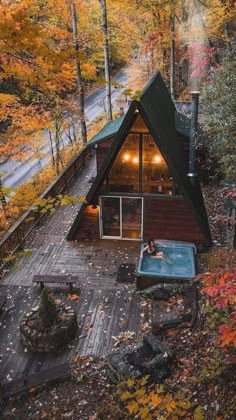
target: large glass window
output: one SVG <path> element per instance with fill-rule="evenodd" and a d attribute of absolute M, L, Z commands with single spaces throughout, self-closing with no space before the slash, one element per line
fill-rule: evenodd
<path fill-rule="evenodd" d="M 126 139 L 109 173 L 109 192 L 128 192 L 135 193 L 139 192 L 139 134 L 129 134 Z"/>
<path fill-rule="evenodd" d="M 142 167 L 142 179 L 143 193 L 166 194 L 172 194 L 172 184 L 173 180 L 167 165 L 153 139 L 150 134 L 143 134 L 143 138 Z"/>
<path fill-rule="evenodd" d="M 141 116 L 138 114 L 131 129 L 132 131 L 127 136 L 120 151 L 113 164 L 100 190 L 100 193 L 108 193 L 149 194 L 158 194 L 169 195 L 178 193 L 177 188 L 173 181 L 172 176 L 166 163 L 160 151 L 151 135 L 147 132 L 148 130 Z"/>

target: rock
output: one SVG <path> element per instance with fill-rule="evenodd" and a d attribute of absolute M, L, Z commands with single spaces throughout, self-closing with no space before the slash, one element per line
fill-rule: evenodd
<path fill-rule="evenodd" d="M 160 353 L 161 353 L 160 347 L 161 343 L 160 339 L 159 339 L 154 335 L 150 333 L 143 336 L 143 342 L 147 344 L 155 354 Z"/>
<path fill-rule="evenodd" d="M 138 292 L 136 293 L 140 294 L 146 298 L 151 298 L 154 300 L 163 300 L 167 301 L 170 298 L 171 294 L 170 290 L 167 290 L 162 287 L 159 285 L 155 285 L 148 288 Z"/>
<path fill-rule="evenodd" d="M 111 374 L 109 375 L 113 382 L 121 381 L 130 378 L 138 378 L 145 374 L 151 374 L 151 380 L 160 382 L 169 376 L 169 370 L 168 366 L 174 357 L 174 353 L 172 349 L 168 347 L 166 343 L 160 341 L 157 337 L 152 334 L 148 334 L 143 337 L 143 342 L 138 344 L 133 350 L 125 350 L 115 353 L 110 354 L 107 359 Z"/>
<path fill-rule="evenodd" d="M 118 353 L 114 353 L 108 356 L 108 365 L 113 373 L 115 374 L 117 380 L 120 381 L 125 380 L 132 377 L 133 378 L 137 378 L 141 376 L 141 371 L 138 370 L 133 366 L 127 362 L 127 355 L 130 353 L 124 352 L 120 352 Z"/>
<path fill-rule="evenodd" d="M 164 367 L 168 364 L 168 359 L 163 357 L 163 354 L 159 354 L 154 357 L 154 358 L 147 362 L 142 363 L 142 368 L 144 368 L 147 373 L 151 373 L 155 370 L 159 370 L 159 368 Z"/>

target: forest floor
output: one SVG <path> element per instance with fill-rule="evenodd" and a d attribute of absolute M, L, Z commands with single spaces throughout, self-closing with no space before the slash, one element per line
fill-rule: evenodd
<path fill-rule="evenodd" d="M 205 316 L 203 316 L 201 324 L 193 330 L 186 328 L 178 328 L 165 336 L 165 340 L 175 350 L 176 360 L 171 370 L 171 375 L 165 382 L 166 391 L 173 394 L 181 391 L 191 402 L 191 407 L 184 419 L 203 419 L 216 420 L 233 419 L 236 411 L 235 396 L 235 372 L 232 366 L 232 355 L 215 346 L 215 338 L 210 329 Z M 9 399 L 6 403 L 2 416 L 4 420 L 17 419 L 67 419 L 78 420 L 111 419 L 116 420 L 136 418 L 126 411 L 117 391 L 117 386 L 111 383 L 107 375 L 107 371 L 105 367 L 105 360 L 88 357 L 72 361 L 72 378 L 63 383 L 38 389 L 30 389 L 28 393 L 21 396 Z M 224 227 L 219 221 L 223 213 L 224 196 L 228 191 L 218 185 L 205 187 L 204 192 L 215 247 L 209 252 L 200 256 L 201 271 L 208 270 L 212 262 L 217 261 L 218 268 L 232 269 L 236 261 L 236 252 L 228 250 L 218 258 L 223 249 Z M 197 407 L 201 407 L 200 414 L 196 415 L 194 411 Z M 150 302 L 146 301 L 146 307 L 150 306 Z M 162 418 L 169 419 L 175 418 L 170 416 Z"/>

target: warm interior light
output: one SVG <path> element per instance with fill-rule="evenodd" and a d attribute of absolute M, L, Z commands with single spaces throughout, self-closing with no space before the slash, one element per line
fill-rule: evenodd
<path fill-rule="evenodd" d="M 138 163 L 139 162 L 138 157 L 135 157 L 132 159 L 133 163 Z"/>
<path fill-rule="evenodd" d="M 128 162 L 130 159 L 130 154 L 129 153 L 125 153 L 123 158 L 125 162 Z"/>
<path fill-rule="evenodd" d="M 160 163 L 161 161 L 161 157 L 158 155 L 157 154 L 154 158 L 154 162 L 156 163 Z"/>

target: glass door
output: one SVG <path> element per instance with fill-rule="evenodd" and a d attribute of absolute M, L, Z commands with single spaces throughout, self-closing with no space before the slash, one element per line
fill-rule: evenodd
<path fill-rule="evenodd" d="M 121 214 L 120 208 L 121 206 L 120 201 L 120 197 L 101 197 L 100 212 L 100 222 L 101 238 L 121 238 L 121 223 L 120 212 Z"/>
<path fill-rule="evenodd" d="M 104 197 L 103 195 L 100 199 L 100 234 L 101 238 L 131 239 L 135 240 L 142 239 L 143 235 L 143 198 L 119 197 L 110 196 Z"/>
<path fill-rule="evenodd" d="M 122 197 L 122 239 L 142 239 L 142 222 L 143 206 L 143 202 L 142 198 L 136 198 Z"/>

